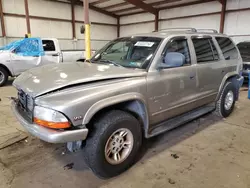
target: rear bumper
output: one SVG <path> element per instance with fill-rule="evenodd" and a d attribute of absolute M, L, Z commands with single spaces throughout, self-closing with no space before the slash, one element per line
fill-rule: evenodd
<path fill-rule="evenodd" d="M 244 77 L 243 76 L 239 76 L 241 77 L 237 79 L 239 88 L 242 87 L 244 81 Z"/>
<path fill-rule="evenodd" d="M 243 70 L 242 75 L 244 78 L 248 78 L 249 76 L 250 71 L 248 70 Z"/>
<path fill-rule="evenodd" d="M 43 127 L 36 124 L 32 124 L 30 123 L 22 117 L 17 108 L 15 101 L 12 101 L 11 106 L 12 110 L 14 114 L 17 119 L 26 130 L 31 134 L 36 137 L 37 137 L 42 140 L 51 143 L 64 143 L 82 140 L 85 140 L 87 136 L 88 132 L 88 129 L 68 130 L 55 130 Z"/>

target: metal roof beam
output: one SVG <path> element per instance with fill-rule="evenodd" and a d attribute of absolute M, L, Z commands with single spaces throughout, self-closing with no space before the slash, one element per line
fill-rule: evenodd
<path fill-rule="evenodd" d="M 124 0 L 127 2 L 136 6 L 137 7 L 142 9 L 155 15 L 156 15 L 158 11 L 152 6 L 143 2 L 140 0 Z"/>
<path fill-rule="evenodd" d="M 109 16 L 116 18 L 120 17 L 112 13 L 102 9 L 94 6 L 91 4 L 89 4 L 89 8 L 93 10 Z M 79 0 L 73 0 L 74 4 L 76 5 L 83 6 L 83 2 Z"/>

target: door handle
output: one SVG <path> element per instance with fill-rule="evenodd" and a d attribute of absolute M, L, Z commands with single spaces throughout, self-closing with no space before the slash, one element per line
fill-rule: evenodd
<path fill-rule="evenodd" d="M 59 54 L 53 54 L 52 56 L 57 57 L 55 56 L 59 56 Z"/>

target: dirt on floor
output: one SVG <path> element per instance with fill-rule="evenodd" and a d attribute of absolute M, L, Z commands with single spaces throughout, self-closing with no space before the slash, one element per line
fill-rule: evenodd
<path fill-rule="evenodd" d="M 83 161 L 83 152 L 71 153 L 67 152 L 64 145 L 52 145 L 39 140 L 25 133 L 23 129 L 15 119 L 11 113 L 9 100 L 5 97 L 15 96 L 15 89 L 10 85 L 0 88 L 0 139 L 4 136 L 15 137 L 10 134 L 27 136 L 10 145 L 0 149 L 0 188 L 40 188 L 45 187 L 60 188 L 79 188 L 77 187 L 90 188 L 98 187 L 107 188 L 139 188 L 137 187 L 152 188 L 171 187 L 178 188 L 250 188 L 250 100 L 247 99 L 247 87 L 241 90 L 239 103 L 237 102 L 235 111 L 228 119 L 222 119 L 218 118 L 212 113 L 191 122 L 171 131 L 151 139 L 145 140 L 138 161 L 131 169 L 119 176 L 108 180 L 102 180 L 97 178 L 86 166 Z"/>

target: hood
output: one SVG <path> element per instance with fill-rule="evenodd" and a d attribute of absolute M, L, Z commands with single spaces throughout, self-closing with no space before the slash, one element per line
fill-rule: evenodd
<path fill-rule="evenodd" d="M 132 69 L 114 66 L 115 65 L 108 65 L 89 63 L 84 63 L 80 62 L 78 63 L 67 63 L 48 65 L 32 69 L 22 74 L 16 78 L 13 84 L 17 89 L 20 89 L 31 96 L 34 97 L 65 87 L 70 86 L 77 84 L 81 84 L 94 81 L 99 81 L 108 79 L 123 78 L 143 76 L 146 75 L 145 70 L 138 69 Z"/>

